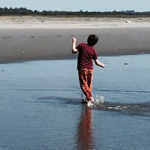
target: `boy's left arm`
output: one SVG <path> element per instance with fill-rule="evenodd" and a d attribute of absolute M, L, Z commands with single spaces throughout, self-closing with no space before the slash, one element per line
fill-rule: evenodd
<path fill-rule="evenodd" d="M 101 62 L 97 59 L 96 58 L 95 63 L 96 65 L 101 67 L 104 68 L 105 68 L 105 64 Z"/>
<path fill-rule="evenodd" d="M 77 47 L 76 49 L 76 45 L 77 39 L 74 37 L 72 37 L 72 52 L 73 54 L 78 52 Z"/>

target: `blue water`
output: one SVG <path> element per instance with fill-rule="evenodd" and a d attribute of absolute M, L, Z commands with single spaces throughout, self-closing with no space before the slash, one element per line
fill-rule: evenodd
<path fill-rule="evenodd" d="M 93 95 L 95 99 L 101 95 L 105 97 L 105 102 L 92 108 L 88 108 L 80 103 L 81 99 L 83 96 L 79 87 L 76 66 L 76 60 L 61 60 L 39 61 L 34 61 L 18 63 L 4 64 L 0 64 L 0 150 L 67 150 L 110 150 L 108 149 L 115 150 L 149 150 L 150 130 L 150 74 L 150 55 L 133 55 L 129 56 L 99 57 L 99 59 L 106 64 L 105 70 L 94 65 Z"/>

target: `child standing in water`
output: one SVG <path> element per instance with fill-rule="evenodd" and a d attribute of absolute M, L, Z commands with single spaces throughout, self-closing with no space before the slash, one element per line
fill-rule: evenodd
<path fill-rule="evenodd" d="M 92 101 L 94 101 L 93 97 L 92 96 L 92 89 L 93 71 L 93 59 L 97 66 L 99 66 L 103 68 L 106 66 L 98 60 L 98 55 L 96 51 L 93 46 L 98 42 L 98 36 L 94 34 L 91 34 L 87 39 L 87 44 L 85 43 L 80 43 L 77 47 L 76 45 L 77 39 L 74 37 L 72 37 L 72 53 L 74 54 L 78 52 L 78 60 L 77 67 L 79 79 L 79 81 L 81 89 L 86 97 L 86 99 L 81 102 L 87 103 L 88 106 L 92 106 Z"/>

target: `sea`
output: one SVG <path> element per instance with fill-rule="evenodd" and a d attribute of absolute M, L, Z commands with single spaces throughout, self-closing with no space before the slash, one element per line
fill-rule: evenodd
<path fill-rule="evenodd" d="M 102 69 L 94 64 L 93 92 L 93 96 L 95 100 L 93 107 L 88 107 L 84 104 L 81 104 L 81 101 L 84 97 L 80 89 L 78 79 L 78 75 L 76 67 L 77 62 L 76 59 L 66 60 L 52 60 L 30 61 L 5 64 L 0 64 L 0 150 L 150 150 L 150 77 L 150 54 L 143 54 L 141 55 L 111 56 L 100 56 L 99 60 L 105 63 L 106 67 Z"/>

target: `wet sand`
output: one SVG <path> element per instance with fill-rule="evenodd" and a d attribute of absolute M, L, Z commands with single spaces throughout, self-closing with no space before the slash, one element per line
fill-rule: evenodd
<path fill-rule="evenodd" d="M 149 55 L 128 56 L 123 56 L 101 57 L 102 60 L 107 66 L 104 70 L 95 66 L 93 85 L 93 95 L 95 100 L 97 101 L 101 95 L 105 97 L 104 102 L 91 108 L 85 107 L 87 106 L 80 103 L 83 96 L 79 87 L 76 66 L 76 60 L 30 61 L 23 63 L 0 64 L 0 130 L 0 150 L 82 150 L 149 150 L 149 145 L 150 134 L 147 133 L 150 131 L 150 83 L 149 85 L 150 78 L 149 74 L 150 70 L 149 66 L 150 62 Z M 125 65 L 124 63 L 129 63 Z"/>
<path fill-rule="evenodd" d="M 0 53 L 0 63 L 5 63 L 25 61 L 32 60 L 41 60 L 64 59 L 69 59 L 76 58 L 76 55 L 71 55 L 71 44 L 72 36 L 76 36 L 78 43 L 85 42 L 89 34 L 94 33 L 98 35 L 100 39 L 98 43 L 95 47 L 100 57 L 101 56 L 123 55 L 142 54 L 150 54 L 150 24 L 147 18 L 139 19 L 141 18 L 136 19 L 132 18 L 130 20 L 125 18 L 124 19 L 102 18 L 104 19 L 90 18 L 59 18 L 37 17 L 0 17 L 0 46 L 1 44 Z"/>

